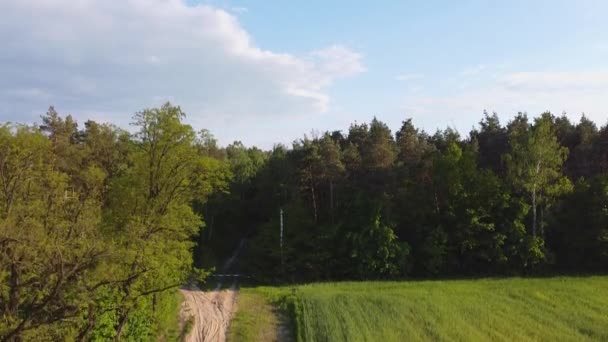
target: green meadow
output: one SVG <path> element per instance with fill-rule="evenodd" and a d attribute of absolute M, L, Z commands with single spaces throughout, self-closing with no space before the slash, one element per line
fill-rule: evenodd
<path fill-rule="evenodd" d="M 254 287 L 241 289 L 238 301 L 238 310 L 230 329 L 231 340 L 248 341 L 276 341 L 277 310 L 281 310 L 291 322 L 289 329 L 294 340 L 299 341 L 542 341 L 608 341 L 608 276 L 588 277 L 525 278 L 434 281 L 374 282 L 350 282 L 310 284 L 291 287 Z"/>

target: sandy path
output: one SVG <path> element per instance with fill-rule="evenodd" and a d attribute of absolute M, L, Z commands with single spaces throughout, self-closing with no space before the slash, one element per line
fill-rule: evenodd
<path fill-rule="evenodd" d="M 198 289 L 182 289 L 181 291 L 185 299 L 182 305 L 182 318 L 194 317 L 193 325 L 189 334 L 184 339 L 185 342 L 206 342 L 210 341 L 224 342 L 226 339 L 226 332 L 235 309 L 237 292 L 236 287 L 236 282 L 230 289 L 216 290 L 205 292 Z"/>
<path fill-rule="evenodd" d="M 222 285 L 221 278 L 218 280 L 216 288 L 211 291 L 202 291 L 196 287 L 185 288 L 180 290 L 184 297 L 180 314 L 183 323 L 192 317 L 193 323 L 190 333 L 184 338 L 184 342 L 222 342 L 226 341 L 226 333 L 232 317 L 236 309 L 236 305 L 238 278 L 237 276 L 229 289 L 221 289 Z M 231 269 L 244 245 L 246 240 L 242 239 L 231 257 L 227 260 L 223 266 L 223 271 L 225 272 Z"/>

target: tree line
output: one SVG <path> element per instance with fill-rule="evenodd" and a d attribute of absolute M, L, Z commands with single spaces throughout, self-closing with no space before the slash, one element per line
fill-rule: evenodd
<path fill-rule="evenodd" d="M 176 314 L 180 300 L 177 287 L 203 279 L 213 267 L 222 265 L 241 241 L 246 240 L 238 266 L 240 271 L 264 283 L 341 280 L 529 274 L 557 272 L 604 272 L 608 270 L 608 125 L 599 128 L 584 116 L 576 125 L 566 117 L 545 113 L 532 120 L 522 112 L 503 126 L 496 115 L 485 113 L 479 125 L 464 138 L 450 128 L 429 135 L 407 119 L 395 134 L 376 117 L 369 123 L 353 123 L 347 132 L 333 131 L 296 140 L 290 148 L 279 144 L 267 151 L 238 142 L 222 147 L 208 130 L 196 131 L 184 122 L 185 113 L 169 103 L 134 114 L 131 133 L 112 125 L 88 121 L 80 127 L 71 116 L 62 117 L 51 107 L 38 125 L 5 123 L 0 126 L 0 341 L 44 340 L 148 340 L 176 335 Z M 280 210 L 284 213 L 283 247 L 279 240 Z"/>
<path fill-rule="evenodd" d="M 202 265 L 224 257 L 242 236 L 247 237 L 248 241 L 241 270 L 263 281 L 295 282 L 352 279 L 399 279 L 407 277 L 446 277 L 542 274 L 561 272 L 587 273 L 608 271 L 608 125 L 600 128 L 584 116 L 575 124 L 566 117 L 545 113 L 533 119 L 521 112 L 503 126 L 496 114 L 484 113 L 479 125 L 464 137 L 452 129 L 439 130 L 431 135 L 415 127 L 410 118 L 393 134 L 387 125 L 375 118 L 369 123 L 353 123 L 347 132 L 333 131 L 299 139 L 289 148 L 279 145 L 266 152 L 237 143 L 218 149 L 213 140 L 209 146 L 219 158 L 229 162 L 234 177 L 228 192 L 213 195 L 204 207 L 210 227 L 200 237 L 197 261 Z M 284 213 L 284 247 L 280 249 L 280 208 Z"/>

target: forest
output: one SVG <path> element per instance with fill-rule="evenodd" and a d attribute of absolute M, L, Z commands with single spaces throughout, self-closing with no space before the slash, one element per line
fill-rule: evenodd
<path fill-rule="evenodd" d="M 387 125 L 375 118 L 369 123 L 353 123 L 346 133 L 337 131 L 307 136 L 294 142 L 291 148 L 279 145 L 267 152 L 236 143 L 219 149 L 210 140 L 209 153 L 228 162 L 233 175 L 228 191 L 212 195 L 204 206 L 207 228 L 201 233 L 196 261 L 202 266 L 216 257 L 224 258 L 242 236 L 248 240 L 242 270 L 262 282 L 308 282 L 312 281 L 525 275 L 584 274 L 608 271 L 608 124 L 600 128 L 584 116 L 575 124 L 566 117 L 543 113 L 534 119 L 520 112 L 505 125 L 501 124 L 497 114 L 484 113 L 478 126 L 464 137 L 452 129 L 439 130 L 431 135 L 415 127 L 408 118 L 394 135 Z M 284 213 L 284 247 L 280 249 L 280 208 Z"/>
<path fill-rule="evenodd" d="M 503 125 L 496 114 L 483 113 L 480 123 L 465 136 L 450 128 L 428 134 L 407 118 L 396 133 L 376 117 L 368 123 L 353 123 L 347 131 L 314 133 L 297 140 L 289 147 L 277 143 L 269 152 L 237 141 L 223 148 L 208 130 L 194 131 L 180 107 L 169 104 L 135 113 L 130 130 L 88 120 L 82 127 L 70 116 L 62 117 L 51 107 L 38 124 L 3 123 L 0 128 L 0 341 L 50 340 L 143 340 L 175 334 L 176 312 L 180 299 L 176 289 L 187 283 L 202 281 L 228 258 L 236 247 L 244 241 L 238 270 L 260 284 L 281 284 L 341 280 L 373 280 L 494 276 L 605 273 L 608 269 L 608 124 L 600 127 L 583 116 L 576 124 L 566 117 L 545 113 L 531 118 L 520 112 Z M 285 230 L 281 242 L 281 219 Z"/>

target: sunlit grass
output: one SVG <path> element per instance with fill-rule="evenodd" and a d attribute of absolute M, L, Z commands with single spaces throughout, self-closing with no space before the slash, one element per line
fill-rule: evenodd
<path fill-rule="evenodd" d="M 252 289 L 244 289 L 240 291 L 237 301 L 237 311 L 231 322 L 228 332 L 228 341 L 277 341 L 278 318 L 275 313 L 275 309 L 266 299 L 263 295 Z"/>
<path fill-rule="evenodd" d="M 529 279 L 494 279 L 439 281 L 381 282 L 352 282 L 313 284 L 293 287 L 263 287 L 247 289 L 243 292 L 245 296 L 258 295 L 270 302 L 279 303 L 289 309 L 295 324 L 295 331 L 299 341 L 399 341 L 436 340 L 477 341 L 481 340 L 504 341 L 555 341 L 608 340 L 608 277 L 568 277 Z M 240 306 L 240 315 L 244 315 L 249 309 Z M 233 326 L 237 328 L 243 323 L 236 320 Z"/>

